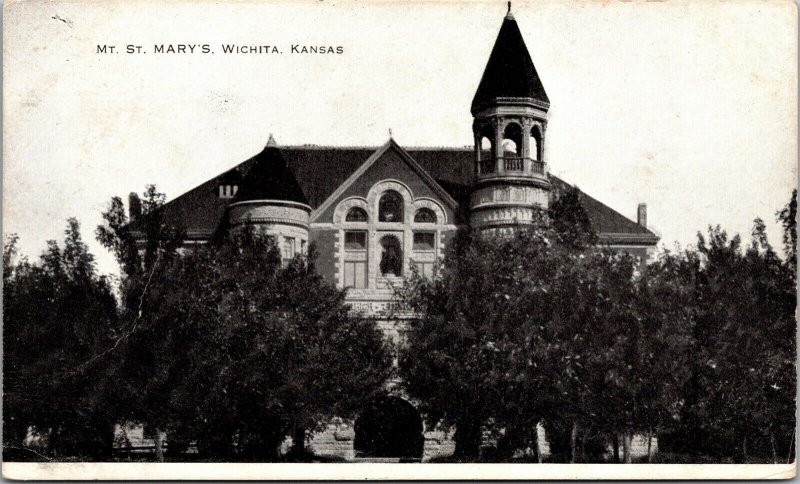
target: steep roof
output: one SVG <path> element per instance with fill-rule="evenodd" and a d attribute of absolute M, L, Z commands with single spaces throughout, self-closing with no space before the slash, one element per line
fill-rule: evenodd
<path fill-rule="evenodd" d="M 588 216 L 593 227 L 599 235 L 602 242 L 614 242 L 621 243 L 630 242 L 657 243 L 658 237 L 653 232 L 633 221 L 599 201 L 579 190 L 579 199 Z M 565 189 L 571 185 L 557 177 L 550 175 L 550 179 L 553 189 Z"/>
<path fill-rule="evenodd" d="M 289 168 L 280 149 L 268 145 L 263 151 L 251 159 L 251 165 L 241 183 L 232 203 L 259 200 L 274 200 L 289 201 L 308 204 L 308 200 L 296 179 L 294 174 Z"/>
<path fill-rule="evenodd" d="M 549 99 L 536 70 L 516 21 L 510 13 L 504 20 L 491 53 L 479 85 L 472 102 L 471 109 L 473 115 L 483 107 L 497 103 L 500 98 L 513 98 L 513 102 L 532 102 L 549 108 Z"/>
<path fill-rule="evenodd" d="M 176 198 L 164 206 L 166 219 L 183 226 L 189 239 L 203 239 L 209 237 L 217 228 L 229 204 L 235 201 L 280 197 L 308 204 L 313 210 L 318 207 L 379 148 L 375 147 L 288 146 L 280 148 L 267 148 L 262 152 Z M 471 148 L 413 148 L 403 148 L 422 168 L 464 208 L 468 206 L 473 173 L 472 166 L 474 153 Z M 652 232 L 581 191 L 581 199 L 594 228 L 606 243 L 657 243 L 658 237 Z M 234 179 L 241 176 L 244 183 L 234 199 L 220 199 L 218 185 L 224 180 Z M 551 175 L 550 180 L 556 186 L 565 187 L 569 185 L 559 178 Z M 265 168 L 280 167 L 274 174 Z M 288 181 L 285 187 L 273 185 L 282 185 L 281 179 Z M 288 177 L 294 175 L 294 182 Z"/>
<path fill-rule="evenodd" d="M 288 170 L 293 173 L 299 190 L 304 194 L 310 207 L 316 209 L 353 173 L 376 151 L 379 147 L 343 147 L 292 146 L 276 149 L 279 153 L 261 153 L 170 201 L 164 207 L 166 219 L 185 228 L 188 238 L 203 239 L 209 237 L 217 228 L 229 204 L 237 199 L 224 199 L 219 197 L 218 187 L 221 181 L 239 176 L 246 180 L 255 163 L 264 157 L 280 156 Z M 422 168 L 464 208 L 468 207 L 470 187 L 473 175 L 473 152 L 471 148 L 434 148 L 412 147 L 404 149 Z M 605 242 L 654 243 L 659 239 L 656 235 L 599 201 L 582 192 L 581 199 L 594 228 Z M 551 174 L 551 182 L 556 186 L 567 187 L 567 183 Z M 274 195 L 273 187 L 269 187 L 259 195 Z"/>

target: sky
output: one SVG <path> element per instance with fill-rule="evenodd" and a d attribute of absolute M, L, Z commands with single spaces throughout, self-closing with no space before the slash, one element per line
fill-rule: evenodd
<path fill-rule="evenodd" d="M 94 239 L 93 233 L 109 200 L 154 183 L 172 199 L 261 151 L 271 132 L 279 145 L 380 146 L 392 135 L 401 146 L 466 146 L 472 143 L 470 104 L 506 11 L 506 2 L 247 2 L 174 1 L 82 2 L 7 2 L 4 12 L 3 234 L 19 234 L 22 253 L 37 258 L 48 239 L 62 239 L 67 217 L 77 217 L 102 273 L 118 273 L 114 260 Z M 714 223 L 748 238 L 755 216 L 765 218 L 773 245 L 780 246 L 781 234 L 773 215 L 787 202 L 797 179 L 797 10 L 790 1 L 672 2 L 554 1 L 514 2 L 512 9 L 551 102 L 545 155 L 551 172 L 634 220 L 638 202 L 648 203 L 648 222 L 668 248 L 695 243 L 697 232 Z M 281 54 L 223 54 L 222 44 L 277 46 Z M 156 54 L 154 45 L 207 44 L 214 53 Z M 343 54 L 292 54 L 291 45 L 341 46 Z M 113 45 L 122 53 L 97 54 L 97 45 Z M 141 45 L 144 54 L 124 54 L 127 45 Z"/>

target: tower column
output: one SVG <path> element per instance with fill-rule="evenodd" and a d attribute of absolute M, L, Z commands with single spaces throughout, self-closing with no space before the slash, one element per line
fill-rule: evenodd
<path fill-rule="evenodd" d="M 482 161 L 482 139 L 480 134 L 476 131 L 474 134 L 474 157 L 476 161 L 474 171 L 475 177 L 479 174 Z"/>
<path fill-rule="evenodd" d="M 523 158 L 523 169 L 525 174 L 529 174 L 532 172 L 531 161 L 530 131 L 531 129 L 531 120 L 527 119 L 523 119 L 522 126 L 523 133 L 522 134 L 522 140 L 521 155 Z"/>
<path fill-rule="evenodd" d="M 503 133 L 504 125 L 498 121 L 494 121 L 493 124 L 494 128 L 495 144 L 495 163 L 496 165 L 495 170 L 497 173 L 501 173 L 504 171 L 503 160 L 503 145 L 502 147 Z"/>

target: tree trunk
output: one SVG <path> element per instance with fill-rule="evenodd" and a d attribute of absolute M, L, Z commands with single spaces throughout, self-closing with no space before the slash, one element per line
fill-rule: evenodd
<path fill-rule="evenodd" d="M 164 462 L 163 440 L 163 436 L 160 427 L 155 427 L 155 458 L 157 462 Z"/>
<path fill-rule="evenodd" d="M 587 460 L 586 455 L 586 445 L 591 427 L 587 428 L 581 429 L 582 431 L 580 447 L 579 454 L 581 458 L 581 462 L 585 462 Z"/>
<path fill-rule="evenodd" d="M 573 422 L 571 433 L 571 463 L 575 463 L 578 462 L 577 450 L 577 446 L 578 426 L 577 422 Z"/>
<path fill-rule="evenodd" d="M 647 461 L 648 463 L 652 463 L 652 433 L 653 435 L 652 429 L 648 429 L 648 436 L 647 457 Z"/>
<path fill-rule="evenodd" d="M 776 441 L 774 432 L 770 431 L 770 442 L 773 460 L 773 463 L 776 464 L 778 463 L 778 459 Z"/>
<path fill-rule="evenodd" d="M 479 457 L 481 440 L 481 433 L 480 422 L 470 418 L 461 418 L 457 424 L 454 437 L 455 441 L 455 450 L 453 456 L 468 461 L 474 461 Z"/>
<path fill-rule="evenodd" d="M 613 432 L 612 437 L 613 459 L 613 463 L 620 463 L 619 444 L 619 435 L 617 432 Z"/>
<path fill-rule="evenodd" d="M 742 444 L 742 463 L 747 463 L 748 458 L 747 447 L 747 437 L 746 433 L 743 437 Z"/>
<path fill-rule="evenodd" d="M 624 463 L 628 464 L 632 463 L 632 454 L 631 450 L 632 436 L 628 430 L 623 433 L 623 457 Z"/>
<path fill-rule="evenodd" d="M 305 447 L 306 430 L 304 426 L 296 424 L 293 430 L 293 439 L 291 451 L 291 454 L 298 457 L 304 455 L 306 450 Z"/>
<path fill-rule="evenodd" d="M 533 428 L 531 437 L 533 457 L 538 463 L 542 463 L 541 453 L 539 448 L 538 427 L 538 422 Z"/>

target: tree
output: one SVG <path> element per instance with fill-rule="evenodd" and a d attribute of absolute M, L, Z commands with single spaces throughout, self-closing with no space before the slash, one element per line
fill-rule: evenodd
<path fill-rule="evenodd" d="M 500 441 L 507 458 L 513 451 L 535 446 L 537 423 L 543 418 L 576 414 L 581 411 L 579 399 L 563 398 L 564 393 L 575 389 L 572 385 L 581 362 L 573 360 L 576 337 L 563 323 L 567 320 L 581 324 L 590 321 L 566 309 L 578 304 L 576 298 L 594 296 L 573 290 L 580 273 L 588 243 L 596 239 L 575 189 L 568 189 L 555 203 L 549 217 L 542 213 L 532 226 L 505 233 L 461 231 L 450 246 L 441 266 L 433 278 L 412 277 L 398 293 L 402 306 L 416 313 L 400 363 L 401 372 L 410 395 L 420 400 L 429 425 L 455 426 L 456 459 L 477 459 L 484 429 L 492 432 Z M 592 309 L 587 298 L 581 308 Z"/>
<path fill-rule="evenodd" d="M 778 215 L 784 221 L 786 260 L 781 260 L 768 241 L 763 221 L 755 219 L 750 246 L 744 246 L 739 236 L 730 237 L 719 227 L 710 227 L 706 237 L 699 233 L 697 249 L 688 249 L 679 254 L 667 254 L 646 270 L 641 286 L 642 313 L 656 328 L 665 317 L 672 322 L 666 328 L 672 336 L 666 341 L 657 333 L 652 340 L 669 358 L 655 358 L 653 381 L 660 376 L 667 383 L 649 404 L 657 422 L 677 434 L 677 449 L 698 456 L 705 453 L 717 460 L 732 458 L 744 463 L 753 458 L 776 460 L 790 451 L 794 422 L 794 394 L 796 386 L 794 373 L 796 285 L 792 243 L 794 226 L 789 219 L 792 202 Z M 673 419 L 665 418 L 672 409 Z"/>
<path fill-rule="evenodd" d="M 168 431 L 170 450 L 194 439 L 207 459 L 275 460 L 279 445 L 287 434 L 294 438 L 293 455 L 304 459 L 306 431 L 315 429 L 333 416 L 350 417 L 361 403 L 381 390 L 391 371 L 390 347 L 373 323 L 351 318 L 342 292 L 326 282 L 314 271 L 313 256 L 298 257 L 285 269 L 273 238 L 248 228 L 221 235 L 202 248 L 178 252 L 180 230 L 167 225 L 161 208 L 164 198 L 150 186 L 143 196 L 145 215 L 133 224 L 126 219 L 121 201 L 115 198 L 105 216 L 106 225 L 98 228 L 98 238 L 114 253 L 127 274 L 127 315 L 135 328 L 116 353 L 114 374 L 128 386 L 128 419 Z M 144 240 L 137 247 L 135 229 Z"/>
<path fill-rule="evenodd" d="M 636 432 L 672 434 L 696 460 L 702 452 L 718 460 L 729 457 L 731 448 L 740 447 L 740 459 L 746 461 L 749 455 L 770 455 L 773 461 L 788 452 L 793 428 L 795 328 L 795 197 L 778 215 L 786 231 L 784 238 L 786 261 L 780 259 L 767 241 L 764 223 L 757 219 L 749 248 L 717 227 L 709 230 L 708 238 L 699 235 L 697 248 L 663 253 L 655 263 L 640 271 L 638 262 L 630 255 L 591 247 L 596 241 L 577 192 L 567 190 L 554 202 L 548 218 L 509 233 L 459 233 L 433 278 L 412 277 L 400 293 L 402 304 L 417 314 L 400 366 L 409 394 L 420 400 L 429 425 L 456 426 L 456 458 L 474 460 L 478 456 L 483 430 L 496 436 L 503 460 L 536 444 L 536 422 L 544 422 L 554 460 L 578 462 L 603 458 L 609 441 L 623 435 L 624 460 L 631 463 L 630 441 Z"/>
<path fill-rule="evenodd" d="M 104 404 L 107 396 L 114 392 L 114 383 L 108 376 L 103 367 L 87 364 L 116 338 L 120 332 L 116 301 L 108 279 L 97 274 L 93 257 L 81 238 L 78 221 L 70 218 L 62 246 L 50 240 L 38 263 L 31 263 L 23 258 L 17 261 L 16 236 L 10 237 L 5 244 L 3 257 L 4 347 L 4 450 L 18 450 L 30 425 L 50 443 L 44 452 L 53 457 L 76 456 L 93 459 L 109 459 L 113 440 L 114 419 Z M 15 457 L 4 451 L 5 458 Z M 23 458 L 32 457 L 23 453 L 18 455 Z"/>
<path fill-rule="evenodd" d="M 152 348 L 155 374 L 162 375 L 161 386 L 165 391 L 167 430 L 176 425 L 199 439 L 201 446 L 211 458 L 275 459 L 278 445 L 288 433 L 294 438 L 294 456 L 303 457 L 306 429 L 315 429 L 334 416 L 349 417 L 367 400 L 380 392 L 391 370 L 390 347 L 373 323 L 351 317 L 342 292 L 326 282 L 315 271 L 312 260 L 298 257 L 284 269 L 273 239 L 251 230 L 236 231 L 220 244 L 193 251 L 173 262 L 149 295 L 149 305 L 160 308 L 129 347 L 141 354 L 140 346 Z"/>
<path fill-rule="evenodd" d="M 129 220 L 122 200 L 118 197 L 112 198 L 108 208 L 103 214 L 104 224 L 96 227 L 96 239 L 115 256 L 121 268 L 121 318 L 125 329 L 103 355 L 103 362 L 118 383 L 118 390 L 107 405 L 115 410 L 117 418 L 132 422 L 144 422 L 155 427 L 157 460 L 163 460 L 161 431 L 166 424 L 166 415 L 163 410 L 163 402 L 168 389 L 152 360 L 155 347 L 150 348 L 140 345 L 132 350 L 130 339 L 141 341 L 140 330 L 162 309 L 152 305 L 149 294 L 166 269 L 178 257 L 183 238 L 183 229 L 168 222 L 164 214 L 165 194 L 158 191 L 155 185 L 147 185 L 141 199 L 141 216 L 136 220 Z M 166 359 L 170 355 L 160 355 Z"/>

